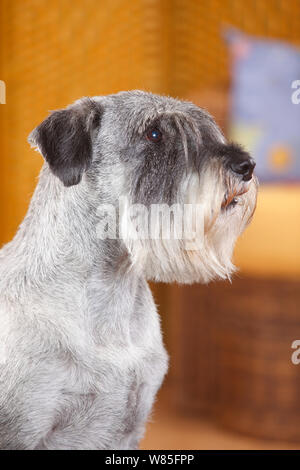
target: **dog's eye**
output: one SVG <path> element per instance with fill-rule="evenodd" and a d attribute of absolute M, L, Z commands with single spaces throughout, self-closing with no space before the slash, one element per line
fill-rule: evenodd
<path fill-rule="evenodd" d="M 149 130 L 146 135 L 147 139 L 152 142 L 157 143 L 162 140 L 162 134 L 160 130 L 156 128 L 152 128 L 154 129 Z"/>

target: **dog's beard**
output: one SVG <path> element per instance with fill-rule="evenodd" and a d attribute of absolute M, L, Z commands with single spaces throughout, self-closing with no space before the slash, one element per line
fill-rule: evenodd
<path fill-rule="evenodd" d="M 190 283 L 197 282 L 206 283 L 217 278 L 225 279 L 230 277 L 235 270 L 232 260 L 233 249 L 237 238 L 243 231 L 251 219 L 256 207 L 257 183 L 255 178 L 246 183 L 224 169 L 217 159 L 202 169 L 201 174 L 192 173 L 186 177 L 179 191 L 177 205 L 188 209 L 186 214 L 193 214 L 188 220 L 184 218 L 186 231 L 182 229 L 182 218 L 179 218 L 180 227 L 177 227 L 178 221 L 175 217 L 171 217 L 170 228 L 171 239 L 165 239 L 161 236 L 154 238 L 136 238 L 135 228 L 135 224 L 128 226 L 128 221 L 131 217 L 128 212 L 129 203 L 125 204 L 121 214 L 122 222 L 121 226 L 126 227 L 126 234 L 123 238 L 131 257 L 131 268 L 135 268 L 149 280 L 168 282 Z M 162 220 L 156 217 L 155 221 L 159 226 L 154 227 L 154 233 L 162 235 Z M 183 237 L 175 238 L 173 233 L 182 234 Z"/>

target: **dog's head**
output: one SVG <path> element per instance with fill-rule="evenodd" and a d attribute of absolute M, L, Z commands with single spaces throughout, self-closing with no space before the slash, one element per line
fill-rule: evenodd
<path fill-rule="evenodd" d="M 215 277 L 227 278 L 234 270 L 231 259 L 235 241 L 251 219 L 256 205 L 257 181 L 252 175 L 255 164 L 250 156 L 238 145 L 228 144 L 215 122 L 207 112 L 191 103 L 138 91 L 130 91 L 104 97 L 84 98 L 63 110 L 55 111 L 30 134 L 29 141 L 39 149 L 51 170 L 59 179 L 63 185 L 68 187 L 80 184 L 87 186 L 99 194 L 99 207 L 104 204 L 107 211 L 108 204 L 117 209 L 119 228 L 117 235 L 125 245 L 131 260 L 131 266 L 141 270 L 149 279 L 184 282 L 207 282 Z"/>

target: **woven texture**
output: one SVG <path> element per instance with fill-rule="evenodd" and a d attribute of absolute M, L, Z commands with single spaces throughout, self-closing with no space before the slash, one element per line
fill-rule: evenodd
<path fill-rule="evenodd" d="M 173 47 L 173 76 L 174 92 L 180 95 L 185 95 L 188 90 L 205 86 L 211 86 L 229 82 L 229 69 L 227 49 L 222 37 L 222 33 L 226 26 L 232 26 L 250 34 L 285 40 L 296 45 L 300 45 L 300 2 L 296 0 L 249 0 L 245 1 L 237 0 L 216 0 L 198 1 L 174 0 L 174 11 L 172 27 Z"/>
<path fill-rule="evenodd" d="M 188 412 L 194 415 L 205 414 L 216 422 L 236 431 L 257 437 L 285 441 L 300 442 L 300 434 L 299 423 L 300 417 L 299 396 L 300 378 L 298 366 L 293 365 L 291 358 L 293 351 L 291 346 L 300 328 L 299 309 L 300 296 L 299 289 L 299 282 L 250 279 L 252 278 L 235 279 L 234 284 L 224 283 L 213 283 L 208 286 L 172 286 L 173 310 L 176 322 L 171 347 L 173 381 L 176 385 L 173 390 L 174 401 L 182 412 Z"/>
<path fill-rule="evenodd" d="M 139 88 L 181 96 L 189 96 L 192 90 L 226 86 L 229 80 L 229 69 L 226 49 L 221 37 L 222 26 L 229 23 L 250 33 L 285 39 L 298 45 L 300 41 L 300 2 L 296 0 L 251 0 L 244 2 L 237 0 L 111 0 L 26 0 L 0 0 L 0 53 L 1 79 L 5 80 L 7 88 L 7 104 L 0 106 L 0 169 L 2 176 L 0 188 L 1 229 L 0 241 L 6 241 L 12 236 L 25 213 L 43 159 L 29 149 L 26 139 L 32 128 L 44 118 L 49 110 L 64 106 L 81 96 L 111 93 L 123 89 Z"/>
<path fill-rule="evenodd" d="M 0 191 L 2 225 L 1 241 L 9 240 L 25 213 L 42 160 L 39 156 L 31 151 L 26 140 L 29 133 L 47 114 L 49 110 L 63 107 L 81 96 L 105 94 L 127 89 L 142 88 L 160 92 L 164 91 L 165 62 L 162 50 L 164 39 L 161 35 L 163 29 L 157 1 L 141 0 L 122 1 L 116 0 L 103 1 L 91 0 L 38 0 L 1 0 L 1 38 L 1 79 L 6 82 L 7 90 L 6 105 L 0 106 L 1 133 L 4 137 L 1 141 L 1 171 L 3 178 Z"/>

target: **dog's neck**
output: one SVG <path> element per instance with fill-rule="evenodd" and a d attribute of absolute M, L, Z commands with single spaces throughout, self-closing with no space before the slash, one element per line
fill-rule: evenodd
<path fill-rule="evenodd" d="M 90 260 L 86 253 L 91 251 L 93 244 L 93 228 L 91 222 L 92 212 L 88 206 L 89 202 L 84 196 L 84 192 L 78 187 L 65 188 L 45 165 L 42 170 L 26 216 L 19 228 L 13 243 L 15 248 L 20 252 L 26 261 L 29 256 L 29 262 L 31 266 L 27 266 L 33 277 L 39 276 L 39 269 L 51 269 L 63 266 L 71 270 L 72 262 L 78 263 L 78 269 L 82 260 L 86 266 Z"/>
<path fill-rule="evenodd" d="M 85 361 L 90 351 L 91 356 L 98 351 L 98 347 L 109 347 L 114 344 L 120 352 L 123 345 L 128 345 L 138 342 L 142 345 L 152 337 L 146 334 L 151 327 L 151 322 L 157 322 L 155 306 L 146 280 L 133 269 L 125 269 L 129 259 L 121 240 L 99 240 L 96 233 L 97 209 L 91 189 L 85 186 L 85 182 L 73 188 L 64 188 L 56 177 L 45 167 L 41 173 L 39 181 L 27 214 L 14 239 L 1 250 L 0 257 L 4 262 L 0 264 L 0 289 L 9 303 L 16 303 L 21 306 L 21 315 L 24 311 L 34 321 L 45 322 L 46 334 L 53 322 L 67 348 L 71 350 Z"/>
<path fill-rule="evenodd" d="M 97 238 L 97 208 L 101 201 L 97 200 L 99 194 L 90 187 L 85 180 L 75 187 L 65 188 L 59 180 L 50 171 L 45 165 L 41 172 L 40 177 L 27 214 L 14 239 L 3 251 L 4 256 L 9 253 L 14 263 L 24 270 L 27 281 L 39 285 L 54 279 L 59 282 L 67 278 L 87 280 L 89 277 L 102 276 L 113 290 L 113 283 L 126 281 L 132 283 L 133 278 L 137 278 L 133 270 L 128 271 L 128 253 L 120 240 L 101 240 Z"/>

